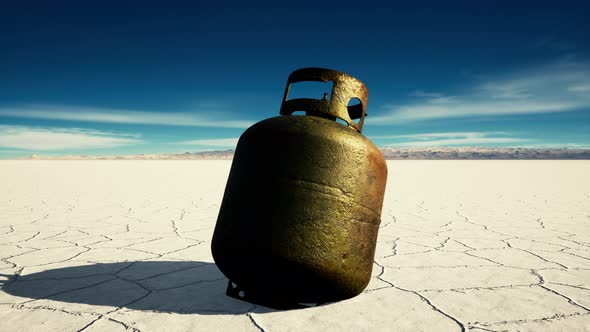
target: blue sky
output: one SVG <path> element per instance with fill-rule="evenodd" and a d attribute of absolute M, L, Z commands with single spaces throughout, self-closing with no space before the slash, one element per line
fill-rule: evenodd
<path fill-rule="evenodd" d="M 277 114 L 288 74 L 299 67 L 324 67 L 344 71 L 362 80 L 369 89 L 368 114 L 363 133 L 381 147 L 487 146 L 500 147 L 590 147 L 590 5 L 585 1 L 445 1 L 390 4 L 383 2 L 292 2 L 284 3 L 173 1 L 82 1 L 0 3 L 0 159 L 29 155 L 175 153 L 233 148 L 240 134 L 251 124 Z"/>

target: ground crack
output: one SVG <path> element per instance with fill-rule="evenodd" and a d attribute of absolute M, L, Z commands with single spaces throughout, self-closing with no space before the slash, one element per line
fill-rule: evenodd
<path fill-rule="evenodd" d="M 391 283 L 390 283 L 393 287 L 399 290 L 406 292 L 411 293 L 419 297 L 421 301 L 425 302 L 426 303 L 435 311 L 450 319 L 457 324 L 460 328 L 462 332 L 466 331 L 464 324 L 454 317 L 446 313 L 439 308 L 434 305 L 429 299 L 415 291 L 408 290 L 395 285 Z"/>
<path fill-rule="evenodd" d="M 257 322 L 256 321 L 252 315 L 252 313 L 247 313 L 246 315 L 254 326 L 261 332 L 266 332 L 264 328 Z"/>

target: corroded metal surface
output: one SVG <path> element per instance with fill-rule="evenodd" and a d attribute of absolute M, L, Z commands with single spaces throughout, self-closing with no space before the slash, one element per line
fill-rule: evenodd
<path fill-rule="evenodd" d="M 351 76 L 334 70 L 319 68 L 304 68 L 295 71 L 289 76 L 286 87 L 280 112 L 281 115 L 290 115 L 295 111 L 306 111 L 308 115 L 312 115 L 324 117 L 332 119 L 339 118 L 345 121 L 352 128 L 360 132 L 362 132 L 368 99 L 368 91 L 366 87 L 362 82 Z M 333 89 L 330 97 L 326 96 L 322 100 L 307 98 L 288 99 L 291 84 L 302 81 L 308 81 L 333 82 Z M 358 98 L 359 104 L 348 107 L 349 102 L 354 98 Z M 360 120 L 355 122 L 356 118 Z"/>
<path fill-rule="evenodd" d="M 285 115 L 264 120 L 252 126 L 241 136 L 237 147 L 212 241 L 212 253 L 219 268 L 235 285 L 239 292 L 232 292 L 231 284 L 227 294 L 240 294 L 248 300 L 276 307 L 288 307 L 301 302 L 323 303 L 356 296 L 365 288 L 370 279 L 388 168 L 379 149 L 361 134 L 330 119 L 329 115 L 341 116 L 351 94 L 340 100 L 346 91 L 363 92 L 361 119 L 366 105 L 366 90 L 360 81 L 338 72 L 338 76 L 317 76 L 338 79 L 334 88 L 330 105 L 324 109 L 321 103 L 303 102 L 310 116 Z M 289 77 L 289 83 L 309 78 L 310 73 L 333 74 L 337 71 L 298 70 Z M 295 107 L 287 101 L 280 111 L 287 113 Z M 352 80 L 361 84 L 343 85 L 337 83 Z"/>

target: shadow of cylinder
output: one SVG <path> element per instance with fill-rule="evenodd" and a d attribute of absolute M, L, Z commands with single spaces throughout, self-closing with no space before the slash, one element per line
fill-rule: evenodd
<path fill-rule="evenodd" d="M 45 299 L 63 302 L 115 307 L 171 313 L 194 314 L 226 314 L 235 315 L 250 312 L 268 312 L 273 310 L 255 305 L 226 296 L 227 280 L 214 263 L 190 261 L 137 261 L 133 262 L 102 263 L 53 269 L 21 276 L 12 276 L 2 285 L 2 291 L 15 296 L 39 300 Z"/>

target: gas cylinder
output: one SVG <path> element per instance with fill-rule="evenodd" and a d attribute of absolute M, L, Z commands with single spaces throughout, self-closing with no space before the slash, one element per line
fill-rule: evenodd
<path fill-rule="evenodd" d="M 349 75 L 333 70 L 318 68 L 304 68 L 292 72 L 288 79 L 279 115 L 254 124 L 241 135 L 236 148 L 213 236 L 211 247 L 213 257 L 220 271 L 229 279 L 227 295 L 274 308 L 295 308 L 309 304 L 318 304 L 351 298 L 361 293 L 370 281 L 387 176 L 387 167 L 383 156 L 378 148 L 362 134 L 369 92 L 362 82 Z M 333 82 L 332 91 L 320 99 L 306 98 L 289 99 L 291 84 L 304 81 Z M 347 106 L 354 97 L 361 102 L 353 106 Z M 294 115 L 294 111 L 304 111 L 306 115 Z"/>

